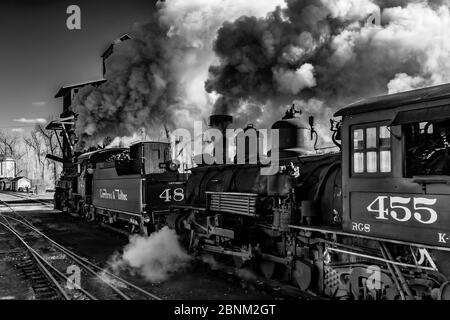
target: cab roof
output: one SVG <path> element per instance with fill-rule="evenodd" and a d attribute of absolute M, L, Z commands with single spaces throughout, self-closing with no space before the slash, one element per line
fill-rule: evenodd
<path fill-rule="evenodd" d="M 106 148 L 108 149 L 103 149 L 90 152 L 82 154 L 83 155 L 78 156 L 77 161 L 79 163 L 84 162 L 82 161 L 88 160 L 92 162 L 99 162 L 104 161 L 108 158 L 114 155 L 119 154 L 123 152 L 129 150 L 126 148 Z"/>
<path fill-rule="evenodd" d="M 411 105 L 420 102 L 425 102 L 443 99 L 450 98 L 450 83 L 435 86 L 393 94 L 374 97 L 364 99 L 351 104 L 337 111 L 334 115 L 336 117 L 343 116 L 347 116 L 369 112 L 389 109 L 401 106 Z"/>

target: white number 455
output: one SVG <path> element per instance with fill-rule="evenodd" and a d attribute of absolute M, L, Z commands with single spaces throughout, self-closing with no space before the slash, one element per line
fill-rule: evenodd
<path fill-rule="evenodd" d="M 367 208 L 368 211 L 377 213 L 376 219 L 383 220 L 388 220 L 389 215 L 398 222 L 408 222 L 412 217 L 419 222 L 425 224 L 432 224 L 436 222 L 438 218 L 437 212 L 428 206 L 436 205 L 437 199 L 430 199 L 418 197 L 410 198 L 398 197 L 378 196 Z M 385 208 L 385 200 L 389 198 L 390 209 Z M 411 203 L 411 199 L 413 200 L 413 213 L 411 209 L 403 205 L 407 205 Z"/>

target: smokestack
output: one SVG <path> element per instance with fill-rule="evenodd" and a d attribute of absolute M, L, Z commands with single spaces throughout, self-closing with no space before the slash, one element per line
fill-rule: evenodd
<path fill-rule="evenodd" d="M 215 141 L 214 144 L 216 146 L 220 143 L 222 143 L 223 156 L 222 163 L 226 164 L 227 157 L 228 153 L 226 134 L 226 130 L 229 125 L 233 123 L 233 117 L 230 115 L 221 114 L 217 114 L 215 115 L 211 115 L 209 121 L 210 119 L 209 126 L 212 128 L 217 129 L 222 133 L 222 137 L 221 141 Z M 214 147 L 214 156 L 216 156 L 215 151 L 216 147 Z"/>
<path fill-rule="evenodd" d="M 233 121 L 233 117 L 229 115 L 211 115 L 210 118 L 210 122 L 209 124 L 211 128 L 215 128 L 220 130 L 223 133 L 225 133 L 226 129 Z"/>

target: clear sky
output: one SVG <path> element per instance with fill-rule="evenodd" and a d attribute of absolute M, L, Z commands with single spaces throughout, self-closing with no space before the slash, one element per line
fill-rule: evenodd
<path fill-rule="evenodd" d="M 58 89 L 63 85 L 99 79 L 102 77 L 102 65 L 100 56 L 113 40 L 129 31 L 134 23 L 148 20 L 154 6 L 154 0 L 32 0 L 1 0 L 0 5 L 0 117 L 0 129 L 9 130 L 22 127 L 27 130 L 33 125 L 25 121 L 52 116 L 58 116 L 62 107 L 62 100 L 53 98 Z M 81 7 L 81 30 L 67 30 L 66 21 L 69 16 L 66 12 L 67 7 L 73 4 Z"/>

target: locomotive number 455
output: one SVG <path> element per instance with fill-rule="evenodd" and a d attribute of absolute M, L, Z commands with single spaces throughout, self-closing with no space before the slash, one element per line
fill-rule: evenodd
<path fill-rule="evenodd" d="M 407 222 L 413 219 L 418 222 L 424 224 L 434 224 L 438 219 L 438 213 L 431 207 L 436 205 L 437 199 L 431 199 L 420 197 L 409 197 L 387 196 L 379 196 L 367 207 L 367 211 L 376 213 L 376 220 L 386 220 L 393 219 L 400 222 Z M 389 205 L 389 208 L 386 208 L 386 201 Z"/>

